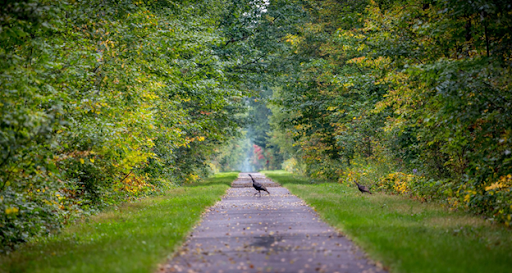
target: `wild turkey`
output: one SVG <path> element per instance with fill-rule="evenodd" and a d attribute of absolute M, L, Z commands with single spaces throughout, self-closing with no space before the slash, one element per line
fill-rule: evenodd
<path fill-rule="evenodd" d="M 359 190 L 363 193 L 368 192 L 366 193 L 372 194 L 369 190 L 369 188 L 363 185 L 358 184 L 356 181 L 354 181 L 356 185 L 357 185 Z"/>
<path fill-rule="evenodd" d="M 259 193 L 261 197 L 261 192 L 262 190 L 267 192 L 270 196 L 270 194 L 266 188 L 266 187 L 259 183 L 255 181 L 253 177 L 249 174 L 248 174 L 252 181 L 252 184 L 254 188 L 258 191 L 258 192 L 253 195 L 257 195 L 255 194 Z"/>

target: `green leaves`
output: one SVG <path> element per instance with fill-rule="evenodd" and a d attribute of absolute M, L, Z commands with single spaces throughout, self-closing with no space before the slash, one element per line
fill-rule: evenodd
<path fill-rule="evenodd" d="M 237 65 L 232 57 L 222 55 L 216 50 L 223 37 L 217 25 L 225 11 L 224 1 L 212 1 L 175 4 L 164 2 L 135 4 L 130 1 L 115 3 L 101 1 L 73 2 L 54 1 L 50 6 L 36 1 L 14 2 L 1 7 L 2 17 L 9 21 L 0 30 L 1 49 L 0 80 L 2 95 L 0 99 L 0 144 L 2 149 L 0 161 L 0 210 L 19 208 L 15 218 L 0 213 L 1 235 L 2 249 L 6 250 L 31 236 L 42 234 L 86 210 L 94 209 L 134 197 L 168 188 L 208 172 L 208 161 L 217 147 L 239 133 L 239 114 L 244 111 L 243 102 L 232 98 L 245 94 L 227 74 Z M 21 203 L 34 208 L 37 214 L 20 208 Z"/>
<path fill-rule="evenodd" d="M 309 13 L 309 23 L 302 26 L 300 33 L 290 33 L 286 37 L 292 51 L 281 59 L 293 60 L 294 68 L 283 78 L 275 94 L 276 108 L 274 112 L 279 129 L 293 135 L 296 158 L 307 163 L 312 175 L 336 172 L 341 163 L 349 164 L 354 157 L 369 160 L 386 161 L 395 168 L 418 169 L 433 179 L 450 180 L 450 198 L 460 197 L 460 202 L 451 202 L 503 220 L 510 215 L 510 208 L 506 209 L 499 205 L 506 191 L 510 199 L 509 187 L 504 185 L 497 198 L 483 189 L 511 173 L 508 131 L 510 127 L 510 58 L 511 51 L 509 39 L 512 22 L 506 15 L 512 8 L 506 1 L 463 2 L 446 0 L 429 3 L 418 1 L 381 1 L 360 3 L 327 1 L 321 3 L 306 1 L 303 5 Z M 472 202 L 462 199 L 471 190 Z"/>

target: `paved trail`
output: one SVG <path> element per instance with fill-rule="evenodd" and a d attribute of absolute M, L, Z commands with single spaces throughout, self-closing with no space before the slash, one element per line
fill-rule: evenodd
<path fill-rule="evenodd" d="M 257 181 L 266 185 L 271 195 L 262 192 L 262 196 L 256 195 L 249 178 L 246 173 L 242 173 L 229 190 L 224 198 L 205 214 L 201 223 L 195 228 L 185 244 L 173 259 L 160 269 L 164 272 L 355 272 L 385 272 L 364 258 L 363 254 L 347 239 L 318 218 L 317 214 L 300 199 L 293 195 L 285 188 L 279 186 L 258 173 L 252 174 Z"/>

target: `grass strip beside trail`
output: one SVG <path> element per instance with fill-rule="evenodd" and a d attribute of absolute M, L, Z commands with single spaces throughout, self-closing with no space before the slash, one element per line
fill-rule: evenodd
<path fill-rule="evenodd" d="M 380 261 L 392 272 L 509 272 L 512 268 L 512 231 L 501 225 L 494 225 L 482 219 L 463 212 L 451 212 L 435 203 L 423 203 L 404 197 L 379 193 L 369 194 L 361 194 L 356 187 L 336 183 L 322 182 L 312 182 L 311 179 L 293 175 L 283 171 L 265 171 L 265 175 L 287 188 L 312 206 L 326 222 L 342 231 L 369 254 L 375 260 Z"/>
<path fill-rule="evenodd" d="M 236 173 L 222 173 L 203 181 L 174 189 L 162 196 L 143 199 L 137 202 L 124 204 L 120 208 L 101 213 L 82 223 L 77 223 L 65 228 L 60 234 L 27 244 L 12 254 L 0 257 L 0 270 L 6 272 L 155 272 L 158 263 L 163 262 L 183 241 L 185 237 L 191 229 L 199 220 L 203 211 L 220 199 L 229 187 L 231 183 L 239 175 Z"/>

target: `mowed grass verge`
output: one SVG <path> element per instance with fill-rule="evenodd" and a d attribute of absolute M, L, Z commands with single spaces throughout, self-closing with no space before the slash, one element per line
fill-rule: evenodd
<path fill-rule="evenodd" d="M 405 197 L 376 193 L 372 195 L 359 193 L 358 187 L 326 182 L 320 183 L 282 171 L 265 171 L 264 174 L 288 189 L 311 205 L 327 223 L 339 229 L 367 252 L 372 259 L 379 261 L 392 272 L 512 272 L 512 231 L 504 226 L 492 224 L 478 217 L 462 212 L 451 212 L 435 203 L 422 203 Z"/>
<path fill-rule="evenodd" d="M 27 244 L 12 254 L 0 257 L 0 271 L 7 272 L 137 272 L 156 272 L 157 265 L 162 262 L 179 247 L 193 226 L 198 222 L 203 211 L 220 199 L 238 175 L 237 173 L 222 173 L 194 184 L 176 188 L 162 196 L 143 199 L 137 202 L 124 204 L 120 208 L 101 213 L 88 219 L 88 221 L 71 225 L 62 230 L 60 234 Z"/>

